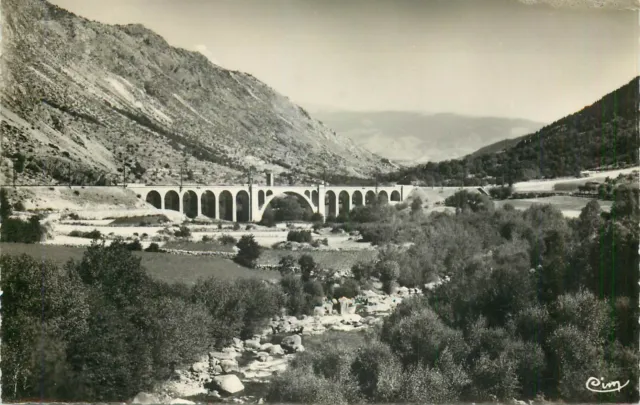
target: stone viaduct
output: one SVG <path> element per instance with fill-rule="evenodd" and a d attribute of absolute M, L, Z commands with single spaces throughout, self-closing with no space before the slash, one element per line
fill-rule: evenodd
<path fill-rule="evenodd" d="M 412 186 L 388 186 L 370 187 L 317 185 L 313 186 L 257 185 L 211 185 L 156 186 L 135 184 L 130 184 L 126 187 L 135 192 L 148 203 L 159 209 L 168 209 L 185 213 L 188 217 L 205 216 L 213 219 L 237 222 L 260 222 L 266 208 L 273 199 L 280 196 L 292 195 L 297 196 L 300 201 L 304 201 L 314 213 L 319 213 L 324 217 L 349 212 L 354 206 L 369 205 L 377 199 L 383 203 L 396 204 L 405 200 L 413 188 Z"/>

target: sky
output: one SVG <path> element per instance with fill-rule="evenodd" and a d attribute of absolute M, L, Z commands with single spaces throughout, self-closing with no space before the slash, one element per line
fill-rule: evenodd
<path fill-rule="evenodd" d="M 293 101 L 311 110 L 326 109 L 361 111 L 418 111 L 430 113 L 446 112 L 479 116 L 522 118 L 549 123 L 594 102 L 638 75 L 639 13 L 622 6 L 637 4 L 637 0 L 574 0 L 582 6 L 571 6 L 567 0 L 68 0 L 51 0 L 56 4 L 86 18 L 112 24 L 140 23 L 164 37 L 171 45 L 199 51 L 221 67 L 250 73 Z"/>

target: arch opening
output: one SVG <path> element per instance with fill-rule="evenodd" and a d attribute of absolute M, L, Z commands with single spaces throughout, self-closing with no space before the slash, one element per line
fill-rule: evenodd
<path fill-rule="evenodd" d="M 219 215 L 219 219 L 229 221 L 233 221 L 233 195 L 227 190 L 225 190 L 220 193 L 219 198 L 218 205 Z"/>
<path fill-rule="evenodd" d="M 265 202 L 265 193 L 263 190 L 259 190 L 258 195 L 258 205 L 261 209 Z"/>
<path fill-rule="evenodd" d="M 153 206 L 158 209 L 162 209 L 162 200 L 161 196 L 157 191 L 153 190 L 146 195 L 145 201 Z"/>
<path fill-rule="evenodd" d="M 191 190 L 187 190 L 183 195 L 183 211 L 188 218 L 194 218 L 198 216 L 198 199 L 196 193 Z"/>
<path fill-rule="evenodd" d="M 334 217 L 337 216 L 337 197 L 335 193 L 330 190 L 325 193 L 325 212 L 327 217 L 332 216 Z"/>
<path fill-rule="evenodd" d="M 315 207 L 318 207 L 319 205 L 319 195 L 317 190 L 313 190 L 311 194 L 311 200 Z"/>
<path fill-rule="evenodd" d="M 165 205 L 165 209 L 177 211 L 180 211 L 180 198 L 177 192 L 173 190 L 169 190 L 165 195 L 164 199 Z"/>
<path fill-rule="evenodd" d="M 338 196 L 339 212 L 340 215 L 348 215 L 351 209 L 351 199 L 349 193 L 346 191 L 341 191 Z"/>
<path fill-rule="evenodd" d="M 387 192 L 383 190 L 384 191 L 380 191 L 378 197 L 378 201 L 383 204 L 387 203 L 389 202 L 389 198 Z"/>
<path fill-rule="evenodd" d="M 268 200 L 261 217 L 269 216 L 274 222 L 299 221 L 308 221 L 314 213 L 313 208 L 304 195 L 293 192 L 284 192 Z"/>
<path fill-rule="evenodd" d="M 311 192 L 309 190 L 305 190 L 305 192 L 304 193 L 307 198 L 311 198 Z"/>
<path fill-rule="evenodd" d="M 272 190 L 268 190 L 266 193 L 267 198 L 268 197 L 272 195 L 273 195 L 273 191 Z"/>
<path fill-rule="evenodd" d="M 370 190 L 366 192 L 365 197 L 365 205 L 371 205 L 375 203 L 376 201 L 376 196 L 374 192 Z"/>
<path fill-rule="evenodd" d="M 236 209 L 236 222 L 250 222 L 250 200 L 248 192 L 244 190 L 240 190 L 236 195 L 235 203 Z"/>
<path fill-rule="evenodd" d="M 391 193 L 390 200 L 395 202 L 399 202 L 401 201 L 401 197 L 400 193 L 396 190 L 395 190 Z"/>
<path fill-rule="evenodd" d="M 352 196 L 352 205 L 355 207 L 364 205 L 363 204 L 363 197 L 362 192 L 359 191 L 359 190 L 355 190 Z"/>
<path fill-rule="evenodd" d="M 210 218 L 215 218 L 216 212 L 216 201 L 215 194 L 208 190 L 202 194 L 201 199 L 201 207 L 203 215 L 204 215 Z"/>

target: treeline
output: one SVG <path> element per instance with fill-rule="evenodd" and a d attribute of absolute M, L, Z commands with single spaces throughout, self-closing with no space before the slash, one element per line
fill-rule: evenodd
<path fill-rule="evenodd" d="M 535 205 L 525 211 L 518 211 L 509 206 L 495 210 L 491 202 L 476 205 L 460 195 L 458 214 L 434 213 L 428 216 L 416 208 L 409 213 L 380 206 L 375 213 L 386 242 L 377 263 L 360 263 L 354 267 L 354 273 L 363 283 L 373 276 L 386 280 L 389 286 L 421 287 L 426 283 L 449 277 L 450 281 L 421 298 L 406 299 L 367 342 L 356 347 L 340 343 L 302 354 L 288 371 L 276 379 L 268 396 L 269 401 L 337 404 L 371 402 L 451 403 L 456 402 L 509 401 L 513 398 L 595 402 L 638 402 L 638 396 L 638 224 L 638 190 L 620 188 L 610 213 L 603 212 L 596 201 L 589 202 L 578 219 L 567 219 L 551 205 Z M 630 384 L 619 392 L 598 395 L 584 388 L 591 376 Z M 407 242 L 413 242 L 411 247 L 398 247 Z"/>
<path fill-rule="evenodd" d="M 540 178 L 554 178 L 564 176 L 576 176 L 583 170 L 596 167 L 622 167 L 639 164 L 637 151 L 640 146 L 640 140 L 636 123 L 638 99 L 638 77 L 628 84 L 604 97 L 596 103 L 541 129 L 536 133 L 524 138 L 515 145 L 501 152 L 463 158 L 436 163 L 430 162 L 426 164 L 404 169 L 386 176 L 386 180 L 408 184 L 416 182 L 429 186 L 473 186 L 489 184 L 506 184 Z"/>
<path fill-rule="evenodd" d="M 62 401 L 121 401 L 129 399 L 141 391 L 152 389 L 157 382 L 166 380 L 178 366 L 188 364 L 213 348 L 220 349 L 234 337 L 249 338 L 285 305 L 285 298 L 280 287 L 258 280 L 225 281 L 212 278 L 201 281 L 191 287 L 179 284 L 171 285 L 152 279 L 140 264 L 140 258 L 134 256 L 122 241 L 115 241 L 110 246 L 94 243 L 79 261 L 71 261 L 62 267 L 48 261 L 40 261 L 26 255 L 1 257 L 3 301 L 2 343 L 3 357 L 3 399 L 16 401 L 31 398 Z"/>

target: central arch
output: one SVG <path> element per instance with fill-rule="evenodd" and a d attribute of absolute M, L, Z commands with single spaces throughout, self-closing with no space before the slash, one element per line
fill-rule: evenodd
<path fill-rule="evenodd" d="M 236 195 L 235 203 L 236 209 L 236 222 L 250 222 L 250 200 L 248 192 L 244 190 L 240 190 Z"/>
<path fill-rule="evenodd" d="M 219 219 L 229 221 L 233 221 L 233 198 L 232 194 L 227 190 L 225 190 L 220 193 L 219 198 L 218 206 L 219 212 Z"/>
<path fill-rule="evenodd" d="M 190 218 L 194 218 L 198 216 L 198 199 L 196 193 L 191 190 L 187 190 L 183 195 L 183 210 L 186 216 Z"/>
<path fill-rule="evenodd" d="M 162 197 L 157 191 L 153 190 L 146 195 L 145 201 L 153 206 L 158 209 L 162 209 Z"/>
<path fill-rule="evenodd" d="M 169 190 L 165 195 L 164 200 L 165 205 L 165 209 L 177 211 L 180 211 L 180 198 L 177 192 L 173 190 Z"/>
<path fill-rule="evenodd" d="M 215 194 L 207 189 L 201 196 L 201 207 L 203 215 L 204 215 L 210 218 L 215 218 L 216 212 L 216 201 Z"/>
<path fill-rule="evenodd" d="M 255 219 L 257 222 L 261 221 L 263 215 L 267 208 L 274 208 L 270 207 L 271 203 L 278 199 L 282 199 L 288 197 L 296 197 L 301 207 L 305 211 L 305 216 L 302 217 L 306 220 L 307 212 L 309 216 L 314 213 L 312 201 L 304 194 L 293 190 L 289 190 L 276 194 L 272 193 L 270 196 L 267 192 L 268 197 L 265 202 L 264 206 L 260 207 L 259 215 L 255 215 Z"/>

